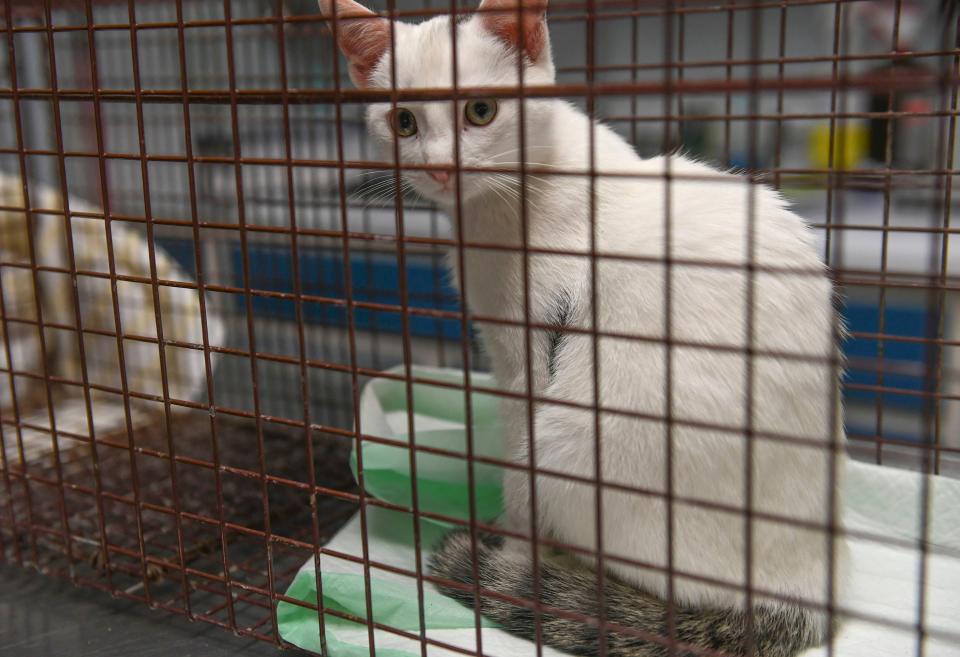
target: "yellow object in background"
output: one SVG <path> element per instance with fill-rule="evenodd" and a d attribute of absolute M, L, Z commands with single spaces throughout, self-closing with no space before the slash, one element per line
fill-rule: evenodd
<path fill-rule="evenodd" d="M 862 161 L 868 151 L 869 139 L 869 130 L 867 125 L 862 123 L 837 122 L 834 127 L 833 136 L 834 147 L 832 164 L 830 160 L 830 123 L 818 124 L 811 130 L 809 138 L 809 156 L 811 165 L 816 168 L 853 169 Z"/>

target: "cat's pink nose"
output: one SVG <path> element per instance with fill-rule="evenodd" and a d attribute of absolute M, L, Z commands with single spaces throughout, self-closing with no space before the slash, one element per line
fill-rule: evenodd
<path fill-rule="evenodd" d="M 445 185 L 448 181 L 450 177 L 449 172 L 445 171 L 428 171 L 429 175 L 435 180 L 442 185 Z"/>

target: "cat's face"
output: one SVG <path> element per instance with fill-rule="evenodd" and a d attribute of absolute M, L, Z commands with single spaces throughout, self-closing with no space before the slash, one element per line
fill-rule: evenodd
<path fill-rule="evenodd" d="M 454 205 L 456 191 L 455 150 L 458 146 L 460 167 L 518 168 L 521 155 L 519 145 L 519 108 L 516 99 L 491 97 L 423 102 L 371 103 L 366 114 L 369 132 L 392 161 L 395 148 L 401 165 L 433 167 L 428 170 L 403 170 L 403 177 L 421 194 L 446 205 Z M 394 23 L 395 48 L 391 49 L 390 24 L 351 0 L 336 0 L 337 17 L 361 17 L 365 19 L 338 21 L 338 43 L 349 64 L 351 78 L 358 87 L 390 89 L 395 85 L 399 89 L 454 89 L 451 20 L 443 15 L 419 24 Z M 477 14 L 456 24 L 457 68 L 457 88 L 518 87 L 518 50 L 522 44 L 523 85 L 551 84 L 555 78 L 544 17 L 545 3 L 535 0 L 523 0 L 522 18 L 518 16 L 515 0 L 485 0 Z M 490 173 L 460 173 L 461 199 L 468 200 L 489 193 L 495 194 L 505 177 Z M 535 125 L 536 103 L 526 103 L 525 125 Z M 321 0 L 321 9 L 330 16 L 332 0 Z M 527 143 L 532 142 L 528 127 Z"/>

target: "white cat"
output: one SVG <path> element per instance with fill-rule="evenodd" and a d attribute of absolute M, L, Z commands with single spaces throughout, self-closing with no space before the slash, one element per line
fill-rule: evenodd
<path fill-rule="evenodd" d="M 366 112 L 369 131 L 391 158 L 396 140 L 402 165 L 407 182 L 445 208 L 462 233 L 465 304 L 474 316 L 513 321 L 507 325 L 474 319 L 499 384 L 514 395 L 502 404 L 511 461 L 529 463 L 528 414 L 532 412 L 536 467 L 555 474 L 537 476 L 537 534 L 580 549 L 581 564 L 571 568 L 545 552 L 539 568 L 541 605 L 596 616 L 598 588 L 588 553 L 597 549 L 595 474 L 598 400 L 603 484 L 602 529 L 608 622 L 667 637 L 667 597 L 673 593 L 675 640 L 743 655 L 748 624 L 744 590 L 752 590 L 752 642 L 755 655 L 790 655 L 823 639 L 827 626 L 823 605 L 839 596 L 847 546 L 826 529 L 836 516 L 844 437 L 840 407 L 833 291 L 808 229 L 776 192 L 677 155 L 644 160 L 617 134 L 559 98 L 528 98 L 523 106 L 525 149 L 519 145 L 521 110 L 516 97 L 469 99 L 428 102 L 372 103 Z M 352 0 L 336 0 L 338 43 L 357 87 L 453 89 L 451 22 L 445 15 L 416 25 L 398 22 L 390 24 Z M 526 86 L 551 85 L 555 78 L 543 1 L 522 0 L 522 19 L 515 0 L 485 0 L 478 13 L 456 24 L 458 88 L 517 87 L 519 57 Z M 441 588 L 472 606 L 473 562 L 477 561 L 481 588 L 530 599 L 534 592 L 530 542 L 483 536 L 474 555 L 467 531 L 449 535 L 431 561 L 434 574 L 460 584 Z M 541 636 L 546 643 L 580 654 L 597 653 L 597 627 L 545 612 Z M 519 467 L 505 474 L 506 526 L 530 535 L 529 474 Z M 534 639 L 534 616 L 530 609 L 484 595 L 480 610 L 512 632 Z M 665 654 L 664 641 L 610 631 L 606 654 L 632 657 Z M 525 311 L 532 323 L 530 389 L 539 400 L 532 408 L 518 398 L 528 392 Z M 751 469 L 752 550 L 748 559 L 745 497 Z M 526 221 L 521 216 L 520 157 L 533 172 L 525 177 Z M 454 140 L 459 141 L 459 166 L 508 171 L 456 173 Z M 595 192 L 590 198 L 591 130 L 594 150 Z M 672 536 L 668 536 L 667 488 L 672 492 Z M 325 16 L 333 16 L 332 0 L 319 0 Z M 449 263 L 455 277 L 461 267 L 455 249 Z M 665 572 L 671 560 L 675 574 L 671 587 Z M 523 224 L 530 253 L 524 266 Z"/>

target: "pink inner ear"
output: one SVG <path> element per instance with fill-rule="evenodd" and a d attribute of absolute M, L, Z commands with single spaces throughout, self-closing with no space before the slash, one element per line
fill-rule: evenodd
<path fill-rule="evenodd" d="M 514 48 L 521 48 L 521 30 L 523 31 L 523 50 L 531 60 L 536 61 L 545 48 L 547 35 L 544 17 L 544 9 L 532 2 L 521 0 L 523 6 L 522 19 L 518 20 L 516 0 L 487 0 L 480 5 L 484 11 L 481 19 L 486 29 Z"/>
<path fill-rule="evenodd" d="M 344 20 L 338 24 L 338 39 L 341 50 L 348 59 L 351 78 L 358 87 L 368 86 L 371 73 L 390 46 L 390 30 L 386 20 L 371 14 L 369 18 Z"/>

